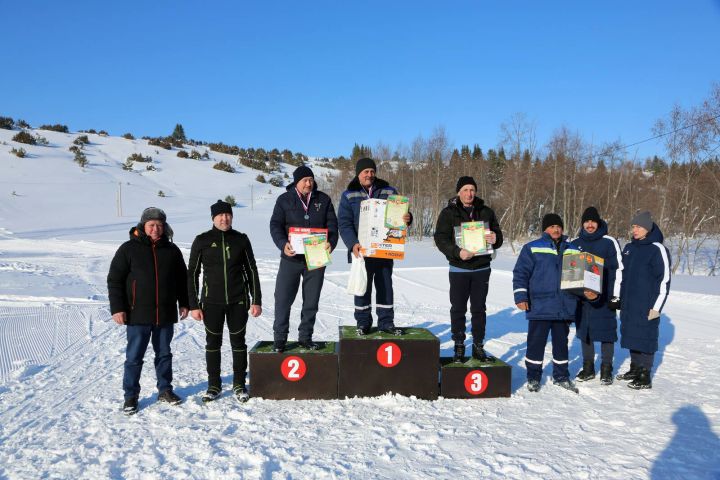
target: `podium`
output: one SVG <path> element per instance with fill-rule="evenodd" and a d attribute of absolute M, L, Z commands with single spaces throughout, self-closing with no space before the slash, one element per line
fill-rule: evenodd
<path fill-rule="evenodd" d="M 440 361 L 441 365 L 441 395 L 445 398 L 458 398 L 462 399 L 511 397 L 511 367 L 497 358 L 489 362 L 482 362 L 472 357 L 464 363 L 454 363 L 451 357 L 442 357 Z"/>
<path fill-rule="evenodd" d="M 273 342 L 261 341 L 256 343 L 249 353 L 250 379 L 250 396 L 276 400 L 291 399 L 338 399 L 338 356 L 336 352 L 336 342 L 316 342 L 321 348 L 317 350 L 305 350 L 296 342 L 288 342 L 285 352 L 277 353 L 272 350 Z"/>
<path fill-rule="evenodd" d="M 358 335 L 354 326 L 340 326 L 339 331 L 339 365 L 338 394 L 339 398 L 377 396 L 389 393 L 398 394 L 431 400 L 438 398 L 439 353 L 439 341 L 429 330 L 420 328 L 403 328 L 404 335 L 398 336 L 378 331 L 374 329 L 367 335 Z"/>

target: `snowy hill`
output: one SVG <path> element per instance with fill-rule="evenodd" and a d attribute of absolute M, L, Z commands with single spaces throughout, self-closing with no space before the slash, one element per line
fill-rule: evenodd
<path fill-rule="evenodd" d="M 147 145 L 146 141 L 88 134 L 91 143 L 84 148 L 90 165 L 81 170 L 68 150 L 77 135 L 35 130 L 49 141 L 49 146 L 23 146 L 10 140 L 17 131 L 0 130 L 0 431 L 0 478 L 244 478 L 720 478 L 720 394 L 713 388 L 720 383 L 716 359 L 720 346 L 720 297 L 714 280 L 676 278 L 662 319 L 660 344 L 652 390 L 636 392 L 617 382 L 605 388 L 597 380 L 581 384 L 579 396 L 547 384 L 548 366 L 540 393 L 532 394 L 524 388 L 525 318 L 513 307 L 511 281 L 514 258 L 503 248 L 493 268 L 488 303 L 487 350 L 513 366 L 511 399 L 426 401 L 398 396 L 327 401 L 276 401 L 253 398 L 241 406 L 227 393 L 231 362 L 227 335 L 223 347 L 224 397 L 209 406 L 199 401 L 206 384 L 203 325 L 190 320 L 178 323 L 173 343 L 176 392 L 187 399 L 179 408 L 157 404 L 150 351 L 145 362 L 139 414 L 129 419 L 119 412 L 126 331 L 110 321 L 105 280 L 111 257 L 145 206 L 163 207 L 186 259 L 193 236 L 210 227 L 209 204 L 230 194 L 241 204 L 235 210 L 234 227 L 249 234 L 258 260 L 265 302 L 262 316 L 249 322 L 247 344 L 272 338 L 273 290 L 280 254 L 270 241 L 268 223 L 275 199 L 284 190 L 254 181 L 259 172 L 236 165 L 236 157 L 210 152 L 211 160 L 178 159 L 176 148 L 170 151 Z M 394 271 L 396 324 L 427 327 L 440 338 L 442 354 L 450 354 L 449 309 L 446 261 L 429 241 L 410 243 L 407 259 L 397 263 Z M 344 293 L 348 269 L 341 243 L 328 269 L 314 338 L 335 341 L 339 325 L 354 325 L 352 298 Z M 155 172 L 138 163 L 132 173 L 121 166 L 132 152 L 152 156 Z M 580 370 L 580 345 L 574 338 L 571 345 L 571 373 Z M 628 368 L 628 352 L 616 347 L 615 372 Z M 212 163 L 223 159 L 239 170 L 233 174 L 211 169 Z M 294 304 L 290 338 L 296 338 L 300 303 Z M 17 158 L 9 150 L 22 147 L 30 156 Z M 119 183 L 122 189 L 122 216 L 117 216 Z"/>

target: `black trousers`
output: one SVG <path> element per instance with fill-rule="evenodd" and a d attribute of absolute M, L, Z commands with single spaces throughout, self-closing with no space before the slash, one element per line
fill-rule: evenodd
<path fill-rule="evenodd" d="M 308 270 L 305 263 L 296 262 L 281 258 L 275 286 L 275 317 L 273 325 L 274 341 L 286 342 L 289 331 L 289 322 L 291 307 L 295 299 L 302 277 L 302 305 L 298 341 L 311 341 L 317 312 L 318 312 L 320 295 L 324 280 L 325 267 L 312 270 Z"/>
<path fill-rule="evenodd" d="M 488 292 L 491 269 L 464 273 L 449 272 L 450 291 L 449 289 L 451 307 L 450 311 L 452 340 L 457 344 L 463 343 L 466 337 L 466 317 L 468 299 L 470 300 L 471 322 L 471 331 L 474 343 L 483 345 L 486 328 L 486 299 Z"/>
<path fill-rule="evenodd" d="M 233 362 L 233 386 L 245 385 L 245 377 L 247 366 L 247 347 L 245 341 L 246 327 L 248 319 L 248 306 L 243 303 L 226 305 L 214 304 L 203 304 L 204 321 L 206 333 L 206 358 L 209 386 L 221 387 L 221 349 L 223 338 L 223 325 L 227 319 Z"/>

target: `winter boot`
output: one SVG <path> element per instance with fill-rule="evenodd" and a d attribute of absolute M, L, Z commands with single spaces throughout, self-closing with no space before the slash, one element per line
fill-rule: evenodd
<path fill-rule="evenodd" d="M 455 344 L 454 349 L 454 351 L 453 362 L 458 363 L 463 363 L 464 361 L 465 349 L 465 345 L 461 343 L 457 344 Z"/>
<path fill-rule="evenodd" d="M 183 400 L 171 390 L 166 390 L 158 395 L 158 401 L 170 404 L 171 405 L 179 405 Z"/>
<path fill-rule="evenodd" d="M 286 342 L 284 341 L 277 341 L 277 340 L 273 342 L 273 352 L 277 353 L 281 353 L 285 351 L 286 346 Z"/>
<path fill-rule="evenodd" d="M 133 397 L 125 400 L 123 406 L 123 410 L 122 410 L 125 415 L 134 415 L 138 410 L 138 397 Z"/>
<path fill-rule="evenodd" d="M 394 326 L 389 326 L 391 327 L 385 327 L 378 330 L 381 331 L 381 332 L 397 336 L 401 336 L 404 334 L 403 330 L 399 328 Z"/>
<path fill-rule="evenodd" d="M 578 373 L 576 377 L 576 381 L 582 382 L 594 379 L 596 375 L 594 367 L 594 361 L 584 361 L 582 370 Z"/>
<path fill-rule="evenodd" d="M 613 375 L 612 377 L 613 368 L 612 364 L 606 364 L 602 363 L 601 366 L 600 381 L 602 385 L 611 385 L 613 382 Z"/>
<path fill-rule="evenodd" d="M 209 386 L 207 390 L 203 395 L 201 399 L 204 403 L 210 402 L 218 398 L 221 392 L 221 388 L 216 386 Z"/>
<path fill-rule="evenodd" d="M 245 386 L 243 385 L 237 385 L 233 387 L 233 389 L 234 395 L 238 402 L 243 403 L 247 402 L 249 398 L 249 395 Z"/>
<path fill-rule="evenodd" d="M 618 374 L 615 378 L 622 381 L 630 381 L 634 380 L 637 376 L 639 372 L 640 367 L 637 366 L 631 363 L 630 367 L 628 371 L 622 374 Z"/>
<path fill-rule="evenodd" d="M 636 377 L 628 384 L 628 387 L 636 390 L 643 389 L 648 389 L 652 388 L 651 380 L 650 375 L 650 371 L 644 367 L 640 367 Z"/>
<path fill-rule="evenodd" d="M 362 327 L 358 326 L 356 330 L 357 335 L 360 336 L 364 336 L 369 334 L 371 329 L 369 328 L 371 327 Z"/>
<path fill-rule="evenodd" d="M 527 389 L 531 392 L 538 392 L 540 389 L 540 381 L 538 380 L 532 379 L 528 379 L 527 385 Z"/>
<path fill-rule="evenodd" d="M 557 380 L 553 379 L 553 384 L 570 391 L 577 394 L 579 391 L 572 381 L 568 380 L 570 379 Z"/>
<path fill-rule="evenodd" d="M 472 348 L 472 357 L 482 362 L 487 362 L 492 358 L 485 352 L 483 343 L 473 343 Z"/>
<path fill-rule="evenodd" d="M 299 344 L 301 348 L 308 350 L 316 350 L 320 349 L 320 346 L 316 343 L 311 340 L 302 340 L 304 341 L 299 341 Z"/>

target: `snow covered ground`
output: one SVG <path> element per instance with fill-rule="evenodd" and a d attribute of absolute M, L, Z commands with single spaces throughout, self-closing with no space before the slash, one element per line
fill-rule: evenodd
<path fill-rule="evenodd" d="M 66 149 L 77 135 L 41 131 L 51 146 L 25 147 L 31 157 L 22 159 L 10 155 L 12 132 L 0 130 L 0 226 L 0 478 L 539 478 L 720 478 L 720 372 L 716 366 L 720 343 L 720 285 L 716 279 L 676 277 L 661 323 L 661 339 L 652 390 L 636 392 L 619 383 L 603 388 L 597 380 L 580 385 L 579 396 L 546 383 L 537 395 L 524 389 L 525 318 L 512 305 L 511 272 L 515 257 L 502 248 L 493 269 L 488 304 L 487 350 L 513 366 L 511 399 L 427 401 L 397 396 L 327 401 L 276 401 L 253 398 L 241 406 L 225 391 L 221 399 L 206 406 L 199 401 L 206 385 L 203 326 L 191 320 L 178 323 L 173 343 L 176 392 L 187 399 L 179 408 L 156 403 L 151 351 L 146 358 L 139 414 L 129 418 L 119 412 L 126 331 L 110 321 L 105 280 L 111 257 L 145 206 L 164 207 L 186 259 L 193 236 L 210 227 L 209 204 L 231 193 L 243 205 L 235 210 L 235 228 L 249 234 L 258 259 L 264 296 L 263 316 L 250 321 L 247 342 L 271 339 L 274 279 L 280 254 L 269 241 L 268 220 L 278 189 L 253 182 L 257 172 L 243 168 L 235 175 L 210 169 L 212 162 L 177 158 L 176 151 L 157 151 L 143 141 L 90 135 L 92 144 L 86 148 L 91 165 L 82 171 Z M 407 260 L 395 264 L 396 324 L 428 328 L 440 338 L 442 353 L 450 354 L 448 286 L 446 262 L 429 241 L 410 243 Z M 334 254 L 326 276 L 315 333 L 316 340 L 337 340 L 337 325 L 352 325 L 352 298 L 343 292 L 348 270 L 342 245 Z M 153 156 L 157 171 L 124 172 L 119 166 L 133 151 Z M 580 346 L 574 338 L 571 347 L 571 372 L 580 369 Z M 224 382 L 231 382 L 229 345 L 226 337 L 223 355 Z M 615 368 L 625 370 L 630 362 L 627 352 L 617 348 Z M 123 183 L 123 217 L 117 217 L 117 183 Z M 290 331 L 296 335 L 300 305 L 296 302 Z M 212 153 L 213 160 L 235 161 L 232 157 Z"/>

